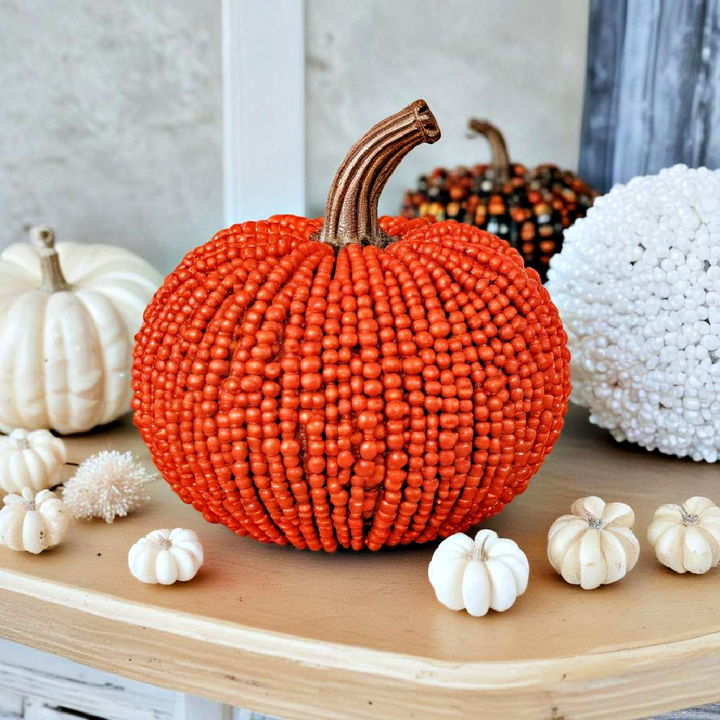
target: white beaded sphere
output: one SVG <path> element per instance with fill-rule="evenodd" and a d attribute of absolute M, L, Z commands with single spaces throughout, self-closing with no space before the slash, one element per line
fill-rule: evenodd
<path fill-rule="evenodd" d="M 652 176 L 638 177 L 597 199 L 586 218 L 578 220 L 565 234 L 562 251 L 551 259 L 548 289 L 558 308 L 567 334 L 572 358 L 573 401 L 590 408 L 590 421 L 609 430 L 617 440 L 626 440 L 673 455 L 716 463 L 720 455 L 720 172 L 677 165 Z"/>

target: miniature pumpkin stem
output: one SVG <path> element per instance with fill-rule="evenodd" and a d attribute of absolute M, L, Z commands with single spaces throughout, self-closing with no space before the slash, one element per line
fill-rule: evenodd
<path fill-rule="evenodd" d="M 323 225 L 318 238 L 330 244 L 337 250 L 350 243 L 384 246 L 388 239 L 378 226 L 378 203 L 380 195 L 388 179 L 401 161 L 413 148 L 422 143 L 433 143 L 440 138 L 440 129 L 425 100 L 417 100 L 400 111 L 375 125 L 353 145 L 335 175 L 328 195 Z"/>
<path fill-rule="evenodd" d="M 494 169 L 495 177 L 499 183 L 503 183 L 507 182 L 510 176 L 510 159 L 505 140 L 499 129 L 488 121 L 483 119 L 471 118 L 468 122 L 468 126 L 470 130 L 486 138 L 491 148 L 491 163 Z"/>
<path fill-rule="evenodd" d="M 63 273 L 60 264 L 58 251 L 55 247 L 55 234 L 51 228 L 44 226 L 37 226 L 30 229 L 30 238 L 32 243 L 39 255 L 41 267 L 41 282 L 40 289 L 50 293 L 68 290 L 70 286 Z"/>
<path fill-rule="evenodd" d="M 22 490 L 22 496 L 24 508 L 27 512 L 32 512 L 36 511 L 35 498 L 35 494 L 29 487 L 24 487 Z"/>

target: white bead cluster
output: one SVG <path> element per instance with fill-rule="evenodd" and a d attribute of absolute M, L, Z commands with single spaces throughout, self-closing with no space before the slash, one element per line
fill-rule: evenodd
<path fill-rule="evenodd" d="M 617 440 L 628 440 L 651 450 L 713 462 L 720 458 L 720 172 L 677 165 L 652 176 L 634 178 L 626 185 L 617 185 L 566 232 L 562 251 L 551 259 L 548 289 L 560 312 L 568 336 L 573 364 L 573 401 L 590 408 L 592 422 L 611 431 Z"/>

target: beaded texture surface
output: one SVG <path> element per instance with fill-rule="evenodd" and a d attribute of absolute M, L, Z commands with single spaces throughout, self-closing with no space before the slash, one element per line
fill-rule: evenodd
<path fill-rule="evenodd" d="M 402 214 L 407 217 L 431 216 L 438 220 L 452 219 L 474 225 L 505 239 L 522 254 L 526 265 L 537 270 L 544 282 L 550 258 L 562 247 L 563 230 L 585 215 L 595 196 L 595 192 L 571 172 L 552 165 L 542 165 L 532 170 L 514 162 L 510 167 L 510 178 L 499 182 L 491 165 L 476 165 L 471 168 L 461 167 L 450 170 L 438 167 L 428 175 L 419 177 L 417 189 L 407 191 L 403 199 Z"/>
<path fill-rule="evenodd" d="M 213 522 L 222 522 L 238 534 L 262 541 L 316 550 L 359 549 L 428 541 L 461 531 L 494 514 L 525 488 L 560 434 L 569 394 L 569 356 L 559 316 L 536 272 L 525 269 L 518 253 L 498 237 L 453 221 L 433 223 L 426 219 L 382 218 L 379 225 L 394 241 L 385 248 L 348 244 L 336 253 L 329 245 L 312 239 L 323 221 L 277 215 L 267 221 L 244 223 L 219 232 L 209 243 L 189 253 L 162 286 L 145 312 L 143 329 L 137 334 L 133 369 L 134 419 L 161 473 L 179 496 Z"/>
<path fill-rule="evenodd" d="M 720 172 L 677 165 L 652 176 L 638 177 L 597 200 L 587 216 L 567 231 L 562 252 L 551 260 L 548 288 L 560 311 L 568 334 L 573 361 L 573 400 L 590 408 L 592 422 L 611 431 L 615 439 L 632 441 L 648 449 L 715 463 L 720 455 Z"/>

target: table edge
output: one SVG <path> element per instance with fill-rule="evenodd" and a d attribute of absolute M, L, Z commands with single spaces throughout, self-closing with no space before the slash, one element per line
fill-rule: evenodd
<path fill-rule="evenodd" d="M 604 676 L 662 668 L 678 661 L 702 658 L 720 651 L 720 631 L 671 642 L 551 658 L 535 658 L 523 660 L 456 661 L 404 654 L 300 637 L 268 630 L 260 630 L 232 622 L 208 619 L 197 615 L 153 606 L 30 576 L 24 573 L 0 568 L 0 586 L 12 592 L 114 622 L 161 631 L 191 640 L 197 640 L 259 655 L 274 657 L 333 670 L 341 670 L 419 683 L 476 691 L 521 688 L 551 688 L 570 674 L 577 679 L 598 679 Z"/>

